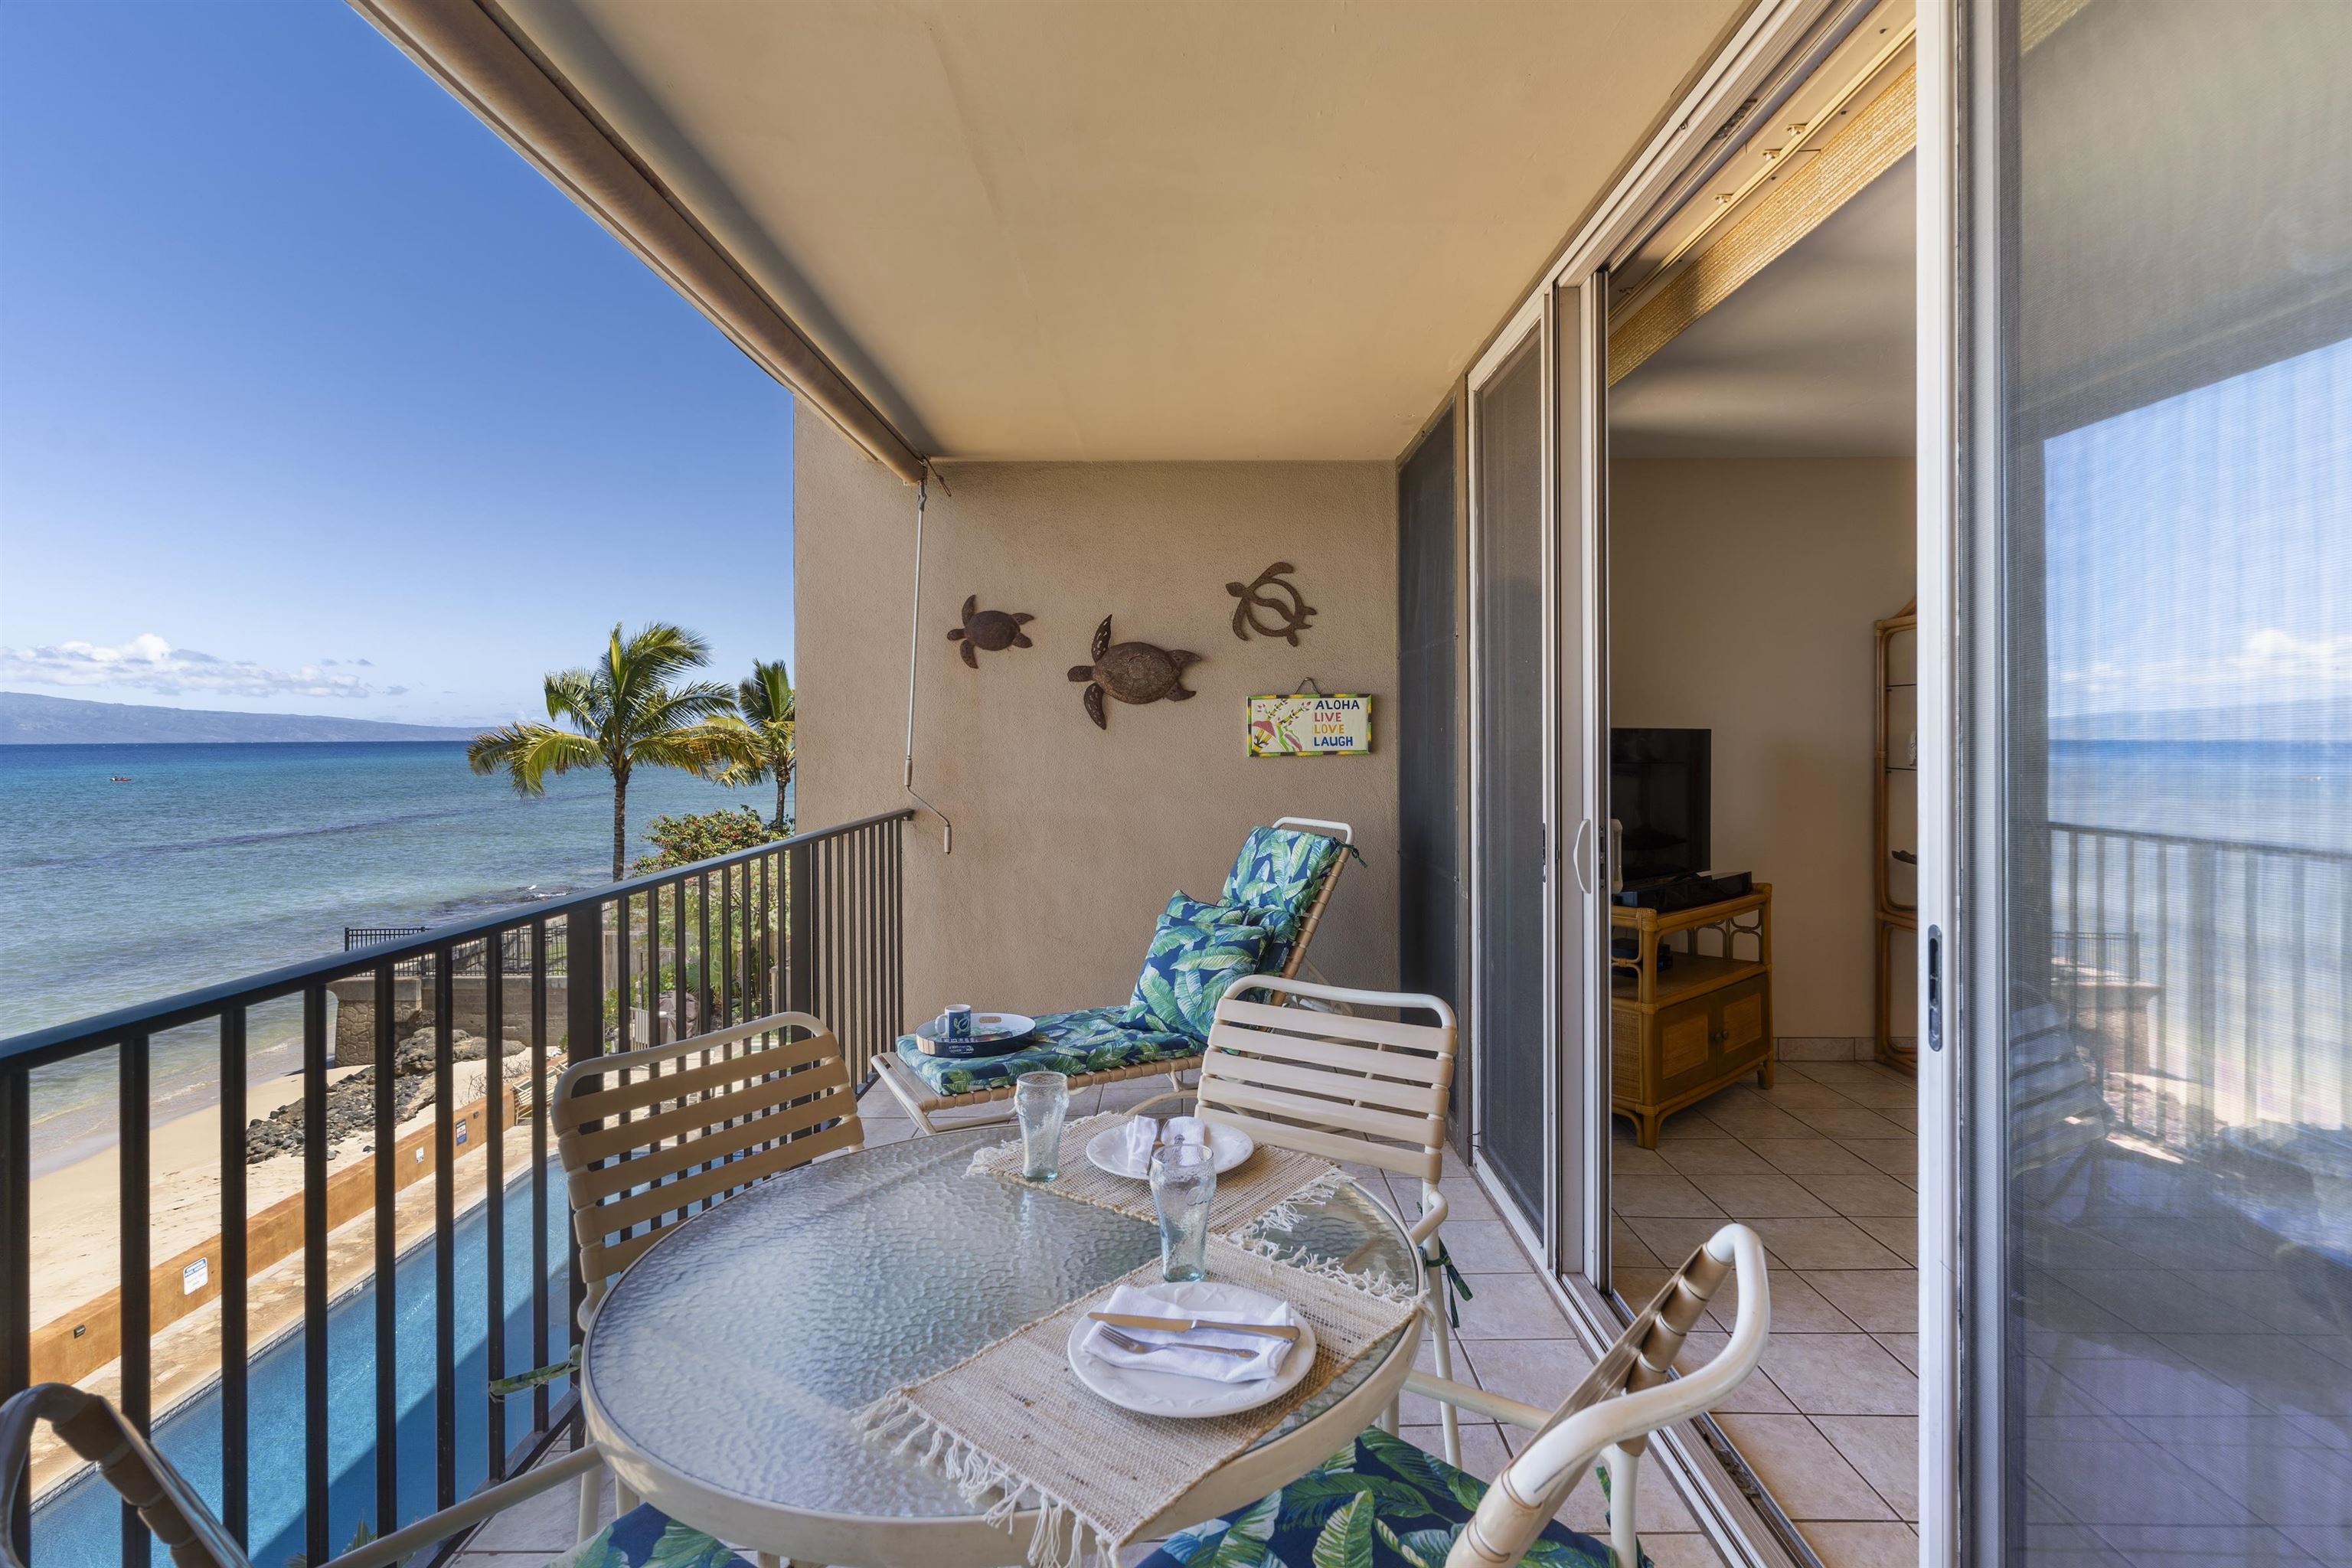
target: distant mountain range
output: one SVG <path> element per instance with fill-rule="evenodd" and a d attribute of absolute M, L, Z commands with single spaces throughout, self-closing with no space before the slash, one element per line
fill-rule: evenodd
<path fill-rule="evenodd" d="M 258 743 L 471 740 L 478 731 L 319 716 L 264 714 L 100 702 L 0 691 L 0 745 L 45 744 Z"/>

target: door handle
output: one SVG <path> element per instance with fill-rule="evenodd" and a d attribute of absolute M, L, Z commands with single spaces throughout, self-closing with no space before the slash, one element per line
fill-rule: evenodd
<path fill-rule="evenodd" d="M 1587 846 L 1592 837 L 1593 820 L 1587 817 L 1580 820 L 1572 844 L 1570 860 L 1580 890 L 1588 894 L 1592 890 L 1592 879 L 1588 869 L 1586 859 Z"/>

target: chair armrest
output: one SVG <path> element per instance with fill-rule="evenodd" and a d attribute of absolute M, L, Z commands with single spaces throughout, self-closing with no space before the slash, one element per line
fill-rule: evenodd
<path fill-rule="evenodd" d="M 1540 1430 L 1553 1416 L 1552 1411 L 1415 1369 L 1407 1375 L 1406 1391 L 1529 1431 Z"/>
<path fill-rule="evenodd" d="M 1423 1190 L 1423 1214 L 1410 1226 L 1408 1234 L 1411 1240 L 1417 1248 L 1440 1228 L 1449 1210 L 1447 1200 L 1432 1186 Z"/>
<path fill-rule="evenodd" d="M 424 1518 L 331 1560 L 323 1568 L 387 1568 L 401 1559 L 481 1522 L 524 1500 L 597 1468 L 604 1461 L 598 1447 L 591 1444 L 505 1482 L 483 1489 L 451 1508 Z"/>

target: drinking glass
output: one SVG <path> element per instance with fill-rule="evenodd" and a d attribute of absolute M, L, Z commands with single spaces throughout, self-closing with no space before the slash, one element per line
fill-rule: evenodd
<path fill-rule="evenodd" d="M 1203 1279 L 1210 1211 L 1217 1186 L 1212 1150 L 1202 1144 L 1163 1146 L 1151 1159 L 1150 1184 L 1160 1228 L 1164 1279 L 1172 1282 Z"/>
<path fill-rule="evenodd" d="M 1057 1175 L 1059 1145 L 1068 1101 L 1067 1076 L 1058 1072 L 1039 1071 L 1022 1074 L 1016 1080 L 1014 1105 L 1023 1141 L 1023 1178 L 1031 1181 L 1051 1181 Z"/>

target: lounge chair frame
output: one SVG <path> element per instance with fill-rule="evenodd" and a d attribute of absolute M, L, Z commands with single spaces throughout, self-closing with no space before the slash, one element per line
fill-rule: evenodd
<path fill-rule="evenodd" d="M 897 1062 L 895 1048 L 880 1053 L 874 1061 L 877 1082 L 900 1104 L 922 1134 L 1008 1122 L 1014 1118 L 1009 1108 L 1015 1088 L 1011 1082 L 955 1095 L 937 1094 Z M 1344 822 L 1285 816 L 1270 826 L 1317 832 L 1338 840 L 1343 847 L 1307 909 L 1278 977 L 1287 979 L 1297 975 L 1304 965 L 1307 951 L 1352 851 L 1352 827 Z M 1141 1063 L 1072 1076 L 1068 1085 L 1074 1090 L 1144 1078 L 1166 1077 L 1175 1089 L 1184 1089 L 1184 1074 L 1196 1068 L 1200 1058 L 1188 1057 L 1179 1063 Z M 954 1121 L 938 1121 L 939 1113 L 998 1107 L 994 1113 L 957 1118 Z"/>

